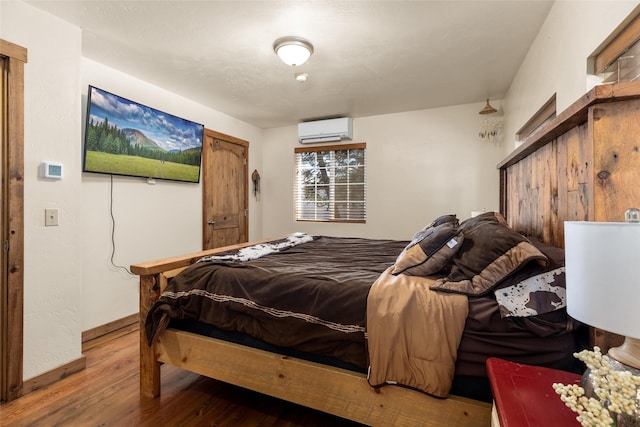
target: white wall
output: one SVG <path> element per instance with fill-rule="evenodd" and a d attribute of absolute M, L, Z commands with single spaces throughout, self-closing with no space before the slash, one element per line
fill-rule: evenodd
<path fill-rule="evenodd" d="M 202 249 L 201 184 L 183 183 L 156 180 L 156 185 L 149 185 L 145 179 L 115 176 L 113 180 L 113 208 L 116 226 L 114 263 L 128 267 L 134 263 L 194 252 Z M 109 175 L 82 174 L 82 222 L 83 331 L 138 312 L 138 278 L 112 266 L 110 262 L 111 251 L 110 184 Z M 82 82 L 83 118 L 86 107 L 87 89 L 89 84 L 171 114 L 204 124 L 208 128 L 249 141 L 249 171 L 261 166 L 261 130 L 136 78 L 86 58 L 82 58 Z M 249 239 L 261 238 L 261 204 L 250 198 L 250 210 Z"/>
<path fill-rule="evenodd" d="M 81 333 L 85 330 L 138 312 L 138 292 L 136 279 L 109 267 L 110 246 L 109 181 L 107 176 L 81 174 L 82 132 L 88 83 L 168 112 L 203 123 L 208 128 L 250 141 L 249 167 L 260 169 L 262 161 L 260 129 L 200 105 L 112 69 L 82 58 L 80 29 L 19 1 L 3 0 L 0 4 L 0 38 L 28 48 L 28 62 L 25 67 L 25 233 L 24 378 L 28 379 L 65 364 L 81 356 Z M 117 177 L 114 181 L 114 212 L 117 223 L 115 262 L 127 266 L 132 263 L 199 250 L 201 246 L 201 185 L 163 182 L 150 187 L 145 180 Z M 38 166 L 43 159 L 64 163 L 64 180 L 48 181 L 38 178 Z M 252 198 L 250 202 L 249 238 L 254 240 L 262 236 L 262 206 Z M 57 227 L 44 227 L 44 208 L 59 208 L 61 224 Z"/>
<path fill-rule="evenodd" d="M 354 142 L 367 142 L 367 224 L 353 224 L 298 222 L 294 220 L 293 200 L 294 168 L 294 148 L 298 146 L 296 126 L 265 130 L 264 134 L 263 173 L 264 207 L 263 227 L 265 236 L 277 236 L 296 231 L 327 235 L 379 238 L 410 239 L 415 232 L 440 214 L 456 213 L 461 220 L 467 218 L 472 210 L 497 210 L 499 201 L 499 177 L 496 166 L 502 157 L 502 147 L 479 141 L 478 134 L 482 117 L 478 113 L 485 104 L 481 103 L 360 118 L 354 119 Z"/>
<path fill-rule="evenodd" d="M 24 377 L 28 378 L 81 357 L 82 292 L 81 213 L 81 181 L 80 177 L 81 159 L 78 143 L 81 137 L 80 62 L 80 30 L 20 2 L 0 2 L 0 37 L 28 49 L 28 62 L 25 66 L 24 223 L 25 229 L 24 278 Z M 64 163 L 65 180 L 60 181 L 46 181 L 38 177 L 38 167 L 42 160 L 55 160 Z M 44 208 L 59 208 L 60 227 L 44 227 Z"/>
<path fill-rule="evenodd" d="M 547 18 L 525 58 L 504 99 L 504 107 L 506 112 L 505 131 L 505 153 L 509 153 L 519 145 L 515 140 L 515 134 L 544 104 L 555 93 L 558 114 L 564 110 L 593 87 L 594 79 L 587 77 L 587 60 L 596 50 L 640 3 L 636 1 L 575 1 L 557 0 L 552 7 Z"/>

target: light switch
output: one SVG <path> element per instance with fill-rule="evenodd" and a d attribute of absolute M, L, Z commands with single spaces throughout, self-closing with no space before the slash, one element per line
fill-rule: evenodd
<path fill-rule="evenodd" d="M 51 208 L 49 209 L 45 209 L 45 226 L 57 226 L 59 225 L 58 218 L 58 214 L 59 212 L 57 208 Z"/>

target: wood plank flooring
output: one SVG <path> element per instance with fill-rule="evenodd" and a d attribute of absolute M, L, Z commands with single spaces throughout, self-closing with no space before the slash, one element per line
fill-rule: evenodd
<path fill-rule="evenodd" d="M 275 426 L 292 427 L 296 426 L 315 427 L 325 426 L 352 427 L 361 425 L 349 421 L 194 374 L 171 366 L 162 366 L 162 396 L 155 399 L 140 398 L 139 393 L 139 366 L 138 329 L 86 347 L 86 369 L 42 389 L 33 392 L 14 401 L 0 404 L 0 426 L 7 426 L 182 426 Z"/>

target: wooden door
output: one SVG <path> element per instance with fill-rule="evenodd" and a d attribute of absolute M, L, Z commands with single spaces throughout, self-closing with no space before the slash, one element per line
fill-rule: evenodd
<path fill-rule="evenodd" d="M 8 272 L 7 257 L 8 253 L 4 248 L 4 243 L 7 237 L 5 225 L 7 221 L 5 217 L 7 208 L 5 207 L 7 204 L 4 199 L 6 193 L 5 186 L 6 179 L 4 175 L 7 169 L 5 165 L 6 159 L 5 150 L 6 138 L 5 134 L 6 124 L 5 116 L 6 112 L 5 101 L 5 65 L 6 59 L 0 55 L 0 202 L 1 206 L 0 225 L 0 240 L 3 247 L 0 253 L 0 265 L 1 269 L 0 282 L 0 401 L 6 400 L 6 385 L 5 381 L 7 377 L 6 372 L 5 352 L 7 335 L 7 309 L 6 305 L 7 293 L 7 280 Z"/>
<path fill-rule="evenodd" d="M 228 245 L 246 242 L 248 238 L 248 142 L 228 135 L 205 129 L 203 149 L 203 165 L 202 169 L 203 189 L 203 249 L 210 249 Z"/>
<path fill-rule="evenodd" d="M 1 187 L 0 194 L 0 202 L 2 206 L 2 215 L 0 225 L 2 249 L 0 291 L 0 380 L 0 400 L 13 400 L 23 395 L 23 312 L 24 290 L 24 68 L 27 61 L 27 49 L 0 39 L 0 105 L 0 145 L 1 149 L 0 162 Z"/>

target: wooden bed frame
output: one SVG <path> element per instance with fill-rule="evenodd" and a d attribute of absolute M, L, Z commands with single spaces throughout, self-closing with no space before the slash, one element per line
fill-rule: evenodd
<path fill-rule="evenodd" d="M 565 220 L 591 220 L 598 221 L 619 220 L 625 209 L 640 203 L 640 83 L 624 83 L 594 88 L 543 128 L 537 131 L 499 165 L 500 177 L 501 211 L 514 229 L 536 236 L 546 243 L 563 246 L 563 224 Z M 167 259 L 133 265 L 131 270 L 140 276 L 140 314 L 142 323 L 140 345 L 140 391 L 143 396 L 154 397 L 160 395 L 160 364 L 166 363 L 209 377 L 369 425 L 490 426 L 491 413 L 490 404 L 456 396 L 441 400 L 407 388 L 391 386 L 371 388 L 364 375 L 172 329 L 166 330 L 152 347 L 147 346 L 144 334 L 144 320 L 149 309 L 166 285 L 170 278 L 205 255 L 250 245 L 246 243 Z M 606 349 L 618 339 L 594 330 L 591 340 Z"/>
<path fill-rule="evenodd" d="M 168 279 L 203 256 L 226 250 L 247 246 L 258 242 L 251 242 L 174 258 L 132 266 L 132 271 L 140 276 L 140 313 L 141 319 L 140 356 L 140 391 L 143 396 L 155 397 L 160 395 L 160 364 L 166 363 L 209 377 L 312 408 L 369 425 L 423 426 L 489 426 L 491 406 L 486 403 L 455 396 L 444 399 L 435 398 L 411 389 L 393 386 L 374 388 L 370 386 L 364 374 L 281 355 L 187 332 L 171 329 L 166 330 L 152 347 L 147 346 L 143 325 L 146 314 L 167 283 Z"/>

